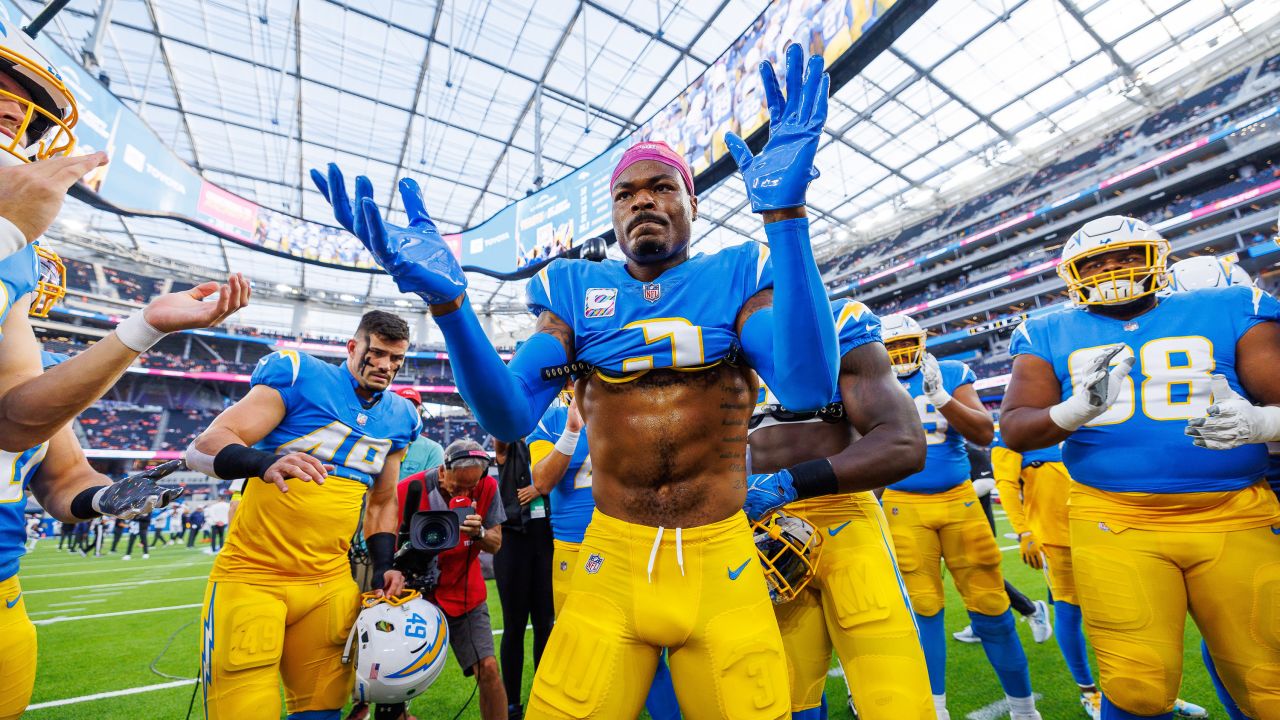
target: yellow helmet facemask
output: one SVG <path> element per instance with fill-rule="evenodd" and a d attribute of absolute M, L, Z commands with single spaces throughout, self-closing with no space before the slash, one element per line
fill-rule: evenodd
<path fill-rule="evenodd" d="M 1075 256 L 1059 265 L 1058 274 L 1066 284 L 1072 300 L 1081 305 L 1114 305 L 1125 304 L 1160 291 L 1168 285 L 1167 261 L 1169 246 L 1167 241 L 1143 239 L 1127 242 L 1101 246 Z M 1097 273 L 1088 277 L 1081 277 L 1079 266 L 1093 257 L 1130 248 L 1140 248 L 1145 255 L 1142 265 Z"/>
<path fill-rule="evenodd" d="M 793 600 L 813 579 L 816 570 L 822 536 L 812 524 L 802 517 L 782 511 L 778 511 L 751 524 L 759 559 L 763 567 L 770 596 L 774 604 L 782 604 Z"/>
<path fill-rule="evenodd" d="M 901 377 L 912 374 L 921 367 L 924 358 L 926 343 L 926 332 L 905 334 L 894 337 L 886 342 L 886 348 L 894 373 Z"/>
<path fill-rule="evenodd" d="M 60 156 L 71 156 L 77 142 L 72 129 L 78 123 L 78 111 L 74 97 L 58 74 L 30 43 L 24 33 L 14 26 L 8 26 L 6 35 L 0 36 L 0 71 L 25 88 L 31 99 L 0 89 L 0 102 L 11 101 L 19 104 L 23 118 L 13 137 L 0 132 L 0 149 L 20 161 L 28 163 Z"/>
<path fill-rule="evenodd" d="M 37 285 L 29 311 L 29 316 L 42 318 L 47 317 L 53 306 L 66 296 L 66 272 L 65 265 L 57 254 L 39 245 L 33 245 L 39 264 Z"/>

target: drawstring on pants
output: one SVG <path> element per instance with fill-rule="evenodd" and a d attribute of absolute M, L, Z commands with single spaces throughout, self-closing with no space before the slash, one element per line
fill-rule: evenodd
<path fill-rule="evenodd" d="M 665 528 L 662 526 L 658 526 L 649 557 L 647 569 L 648 582 L 652 583 L 652 572 Z M 682 528 L 677 527 L 675 530 L 675 538 L 677 561 L 682 576 L 685 576 L 682 541 Z"/>

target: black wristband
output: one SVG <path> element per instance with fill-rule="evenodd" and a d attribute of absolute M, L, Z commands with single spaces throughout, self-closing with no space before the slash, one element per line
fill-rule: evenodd
<path fill-rule="evenodd" d="M 396 535 L 389 532 L 380 532 L 366 537 L 366 542 L 372 567 L 372 573 L 371 584 L 374 589 L 382 589 L 384 582 L 383 574 L 392 568 L 396 546 Z"/>
<path fill-rule="evenodd" d="M 808 461 L 787 468 L 793 479 L 793 486 L 797 493 L 797 499 L 803 499 L 839 493 L 839 485 L 833 468 L 829 460 L 825 458 Z"/>
<path fill-rule="evenodd" d="M 283 456 L 233 443 L 226 446 L 218 452 L 214 459 L 213 468 L 216 476 L 226 480 L 254 477 L 261 478 L 275 461 Z"/>
<path fill-rule="evenodd" d="M 70 506 L 70 510 L 72 515 L 77 518 L 86 520 L 98 517 L 102 514 L 95 510 L 92 503 L 94 498 L 103 488 L 108 486 L 100 485 L 85 489 L 72 499 Z"/>

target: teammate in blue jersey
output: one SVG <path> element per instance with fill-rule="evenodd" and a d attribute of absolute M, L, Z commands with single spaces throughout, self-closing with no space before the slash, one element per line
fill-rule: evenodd
<path fill-rule="evenodd" d="M 756 390 L 754 367 L 783 402 L 801 411 L 825 406 L 835 391 L 838 355 L 832 316 L 810 247 L 804 199 L 826 115 L 829 81 L 817 56 L 805 64 L 801 48 L 789 47 L 785 95 L 770 65 L 760 68 L 772 125 L 769 141 L 756 157 L 736 135 L 725 140 L 742 173 L 753 212 L 762 213 L 770 249 L 752 243 L 692 257 L 689 250 L 698 205 L 689 164 L 663 143 L 641 143 L 624 152 L 610 180 L 614 229 L 626 262 L 554 261 L 529 282 L 530 306 L 538 317 L 536 331 L 506 367 L 491 346 L 467 300 L 465 275 L 425 211 L 417 185 L 406 178 L 399 185 L 411 223 L 405 229 L 384 223 L 368 179 L 356 179 L 357 213 L 353 212 L 338 168 L 312 174 L 342 225 L 358 235 L 402 291 L 420 293 L 445 336 L 459 390 L 485 429 L 504 441 L 530 434 L 569 374 L 577 374 L 575 388 L 591 441 L 595 514 L 583 541 L 580 566 L 536 674 L 527 717 L 633 717 L 639 713 L 662 648 L 667 647 L 682 714 L 690 718 L 782 718 L 790 714 L 784 652 L 762 575 L 744 516 L 746 428 Z M 831 472 L 780 478 L 775 488 L 783 502 L 834 491 L 837 482 Z"/>
<path fill-rule="evenodd" d="M 110 478 L 95 471 L 88 463 L 71 426 L 67 425 L 50 440 L 21 453 L 0 452 L 0 474 L 10 479 L 0 486 L 0 599 L 5 600 L 0 612 L 0 720 L 14 720 L 22 715 L 31 697 L 36 673 L 36 629 L 27 616 L 18 574 L 20 559 L 26 552 L 27 526 L 23 512 L 28 488 L 48 513 L 61 522 L 80 522 L 105 514 L 127 520 L 148 516 L 153 508 L 166 505 L 181 493 L 181 489 L 158 486 L 155 481 L 178 467 L 180 463 L 172 462 L 113 484 Z M 62 362 L 67 356 L 44 353 L 42 359 L 47 367 Z"/>
<path fill-rule="evenodd" d="M 774 516 L 773 525 L 800 518 L 820 540 L 811 577 L 790 577 L 790 569 L 805 567 L 788 554 L 776 562 L 762 554 L 775 595 L 775 611 L 789 660 L 792 720 L 823 718 L 822 696 L 833 647 L 841 662 L 854 704 L 863 720 L 935 720 L 927 669 L 908 599 L 895 561 L 885 516 L 872 491 L 921 470 L 925 454 L 924 437 L 912 403 L 900 390 L 880 338 L 880 320 L 861 303 L 842 298 L 832 303 L 841 352 L 839 389 L 830 403 L 819 412 L 791 412 L 763 385 L 749 427 L 752 472 L 794 472 L 796 467 L 810 462 L 831 467 L 845 492 L 788 503 Z M 753 485 L 762 480 L 758 474 L 750 476 Z"/>
<path fill-rule="evenodd" d="M 946 652 L 941 564 L 946 564 L 965 603 L 974 633 L 982 640 L 982 646 L 1004 689 L 1013 720 L 1039 719 L 1032 694 L 1027 658 L 1019 641 L 1000 565 L 1002 557 L 972 484 L 966 439 L 984 447 L 993 440 L 994 424 L 972 385 L 977 378 L 970 368 L 960 361 L 938 361 L 925 350 L 925 332 L 915 320 L 902 314 L 883 317 L 883 337 L 898 380 L 912 400 L 925 433 L 927 449 L 924 469 L 888 487 L 882 496 L 897 555 L 914 610 L 929 671 L 935 707 L 940 720 L 946 720 Z"/>
<path fill-rule="evenodd" d="M 376 310 L 365 314 L 347 348 L 346 363 L 334 366 L 296 351 L 279 351 L 263 358 L 253 372 L 249 394 L 222 413 L 189 447 L 184 457 L 191 468 L 222 479 L 248 478 L 226 543 L 215 561 L 203 602 L 201 651 L 205 716 L 211 719 L 279 716 L 279 685 L 283 679 L 287 709 L 291 720 L 337 720 L 352 690 L 353 668 L 341 662 L 342 649 L 359 607 L 359 590 L 349 570 L 348 549 L 364 508 L 363 527 L 373 569 L 372 583 L 379 593 L 395 595 L 403 588 L 403 575 L 391 569 L 399 523 L 396 490 L 404 450 L 418 435 L 422 424 L 410 400 L 386 391 L 404 362 L 409 343 L 409 325 L 395 314 Z"/>
<path fill-rule="evenodd" d="M 49 63 L 0 9 L 0 290 L 0 329 L 5 341 L 0 350 L 0 449 L 21 453 L 48 440 L 111 387 L 133 361 L 171 331 L 216 326 L 249 301 L 249 284 L 236 274 L 224 285 L 208 282 L 190 290 L 157 297 L 88 350 L 43 374 L 39 346 L 27 318 L 28 313 L 42 318 L 65 290 L 64 271 L 56 255 L 36 244 L 60 211 L 68 189 L 89 171 L 107 163 L 105 152 L 71 158 L 77 114 L 74 96 Z M 218 292 L 218 302 L 200 302 Z"/>
<path fill-rule="evenodd" d="M 1262 291 L 1244 287 L 1205 289 L 1162 297 L 1169 243 L 1143 221 L 1110 215 L 1085 224 L 1064 245 L 1059 270 L 1074 304 L 1023 323 L 1014 333 L 1011 352 L 1016 358 L 1002 413 L 1002 433 L 1010 448 L 1021 451 L 1063 442 L 1063 458 L 1073 480 L 1069 502 L 1071 553 L 1084 621 L 1099 664 L 1104 718 L 1170 717 L 1181 679 L 1184 622 L 1189 609 L 1203 635 L 1223 682 L 1247 717 L 1280 716 L 1280 634 L 1274 623 L 1256 620 L 1258 609 L 1272 603 L 1280 577 L 1280 503 L 1263 479 L 1268 463 L 1264 441 L 1277 439 L 1272 423 L 1280 408 L 1251 404 L 1280 402 L 1280 381 L 1273 370 L 1280 361 L 1280 304 Z"/>
<path fill-rule="evenodd" d="M 567 598 L 573 573 L 578 566 L 579 551 L 595 506 L 592 494 L 591 463 L 587 438 L 582 434 L 583 422 L 570 388 L 561 397 L 562 402 L 547 409 L 534 432 L 527 439 L 532 467 L 532 483 L 517 491 L 521 504 L 529 504 L 544 496 L 550 501 L 554 547 L 552 579 L 554 610 L 559 614 Z M 645 709 L 654 720 L 679 720 L 680 714 L 668 664 L 663 656 L 658 662 L 653 682 L 645 701 Z"/>

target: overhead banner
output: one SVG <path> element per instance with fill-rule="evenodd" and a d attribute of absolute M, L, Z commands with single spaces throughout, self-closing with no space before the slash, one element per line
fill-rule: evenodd
<path fill-rule="evenodd" d="M 775 0 L 758 16 L 748 30 L 677 98 L 636 131 L 574 172 L 503 209 L 479 225 L 445 237 L 465 269 L 505 279 L 524 278 L 549 259 L 573 250 L 590 238 L 612 232 L 609 176 L 622 151 L 636 141 L 655 139 L 667 142 L 687 157 L 697 177 L 726 156 L 725 135 L 730 131 L 759 142 L 768 123 L 757 68 L 764 59 L 778 63 L 788 42 L 799 42 L 811 54 L 823 54 L 829 68 L 856 48 L 894 5 L 913 6 L 916 14 L 897 13 L 906 19 L 878 34 L 899 34 L 933 0 Z M 73 193 L 96 207 L 126 215 L 169 218 L 185 222 L 242 245 L 292 259 L 349 270 L 378 272 L 373 260 L 357 239 L 339 228 L 310 222 L 263 207 L 205 180 L 173 152 L 157 134 L 71 56 L 42 34 L 35 42 L 76 96 L 81 118 L 75 129 L 78 154 L 104 150 L 112 162 L 90 174 Z M 11 0 L 0 0 L 0 21 L 7 27 L 25 26 L 26 19 Z M 706 183 L 723 176 L 723 162 L 719 176 L 699 178 Z M 883 41 L 869 50 L 878 53 Z"/>

